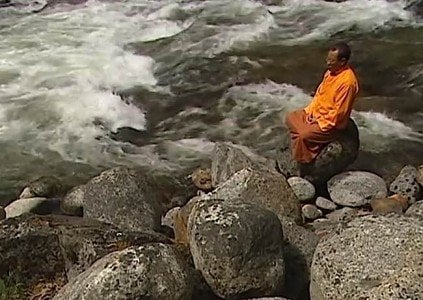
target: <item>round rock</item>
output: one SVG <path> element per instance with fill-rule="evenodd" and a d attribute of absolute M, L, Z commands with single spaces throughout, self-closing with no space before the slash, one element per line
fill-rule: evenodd
<path fill-rule="evenodd" d="M 323 197 L 318 197 L 316 200 L 316 206 L 320 208 L 325 210 L 332 211 L 336 210 L 337 206 L 335 203 L 330 200 Z"/>
<path fill-rule="evenodd" d="M 189 217 L 188 224 L 188 234 L 190 241 L 190 248 L 196 269 L 200 271 L 208 284 L 216 295 L 226 299 L 243 299 L 249 297 L 257 297 L 263 295 L 276 295 L 282 290 L 285 274 L 285 267 L 283 255 L 283 235 L 280 221 L 274 213 L 255 204 L 249 203 L 211 199 L 197 202 L 194 207 Z"/>
<path fill-rule="evenodd" d="M 68 215 L 81 216 L 83 215 L 84 195 L 84 186 L 77 186 L 70 190 L 65 196 L 62 200 L 60 204 L 61 211 Z"/>
<path fill-rule="evenodd" d="M 176 249 L 174 246 L 157 243 L 153 243 L 137 247 L 131 247 L 122 251 L 114 252 L 106 256 L 99 260 L 87 270 L 69 282 L 54 298 L 54 300 L 100 299 L 106 300 L 123 299 L 164 299 L 187 300 L 191 299 L 193 292 L 193 271 L 184 258 Z"/>
<path fill-rule="evenodd" d="M 343 206 L 358 207 L 369 204 L 371 200 L 375 198 L 376 194 L 379 198 L 387 197 L 387 188 L 383 179 L 373 173 L 360 171 L 349 171 L 336 175 L 329 180 L 327 184 L 328 189 L 331 199 L 336 203 Z"/>
<path fill-rule="evenodd" d="M 311 270 L 311 300 L 338 299 L 423 299 L 423 283 L 421 279 L 423 275 L 423 223 L 411 218 L 395 215 L 388 216 L 369 216 L 358 218 L 345 225 L 344 230 L 339 230 L 320 242 L 316 249 Z"/>
<path fill-rule="evenodd" d="M 305 202 L 314 198 L 315 194 L 315 189 L 314 185 L 305 179 L 304 179 L 300 177 L 292 177 L 287 180 L 300 202 Z"/>
<path fill-rule="evenodd" d="M 323 215 L 322 211 L 318 209 L 315 205 L 309 204 L 307 204 L 302 207 L 302 212 L 305 218 L 312 220 L 316 219 L 322 216 Z"/>

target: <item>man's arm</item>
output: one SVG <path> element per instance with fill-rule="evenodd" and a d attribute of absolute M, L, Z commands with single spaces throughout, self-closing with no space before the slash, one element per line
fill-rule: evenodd
<path fill-rule="evenodd" d="M 321 131 L 327 131 L 335 127 L 342 121 L 347 117 L 349 117 L 353 103 L 357 93 L 357 86 L 351 83 L 343 84 L 338 88 L 334 97 L 334 109 L 330 110 L 325 118 L 325 125 L 321 127 Z"/>

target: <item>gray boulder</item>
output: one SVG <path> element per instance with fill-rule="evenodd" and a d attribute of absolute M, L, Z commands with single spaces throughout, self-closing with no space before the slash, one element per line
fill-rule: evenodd
<path fill-rule="evenodd" d="M 315 189 L 314 185 L 305 179 L 298 177 L 294 176 L 296 177 L 290 177 L 287 181 L 293 190 L 295 194 L 300 202 L 306 202 L 313 199 L 315 195 Z"/>
<path fill-rule="evenodd" d="M 277 156 L 276 161 L 279 171 L 287 177 L 298 176 L 301 172 L 301 176 L 315 185 L 323 184 L 333 176 L 343 171 L 346 167 L 354 162 L 357 157 L 359 148 L 359 134 L 356 124 L 350 119 L 347 127 L 336 141 L 332 142 L 323 148 L 312 164 L 306 167 L 303 167 L 300 172 L 299 165 L 292 159 L 292 155 L 290 147 L 290 141 L 287 139 L 280 149 L 278 149 L 276 154 Z"/>
<path fill-rule="evenodd" d="M 18 198 L 20 199 L 25 198 L 37 198 L 35 197 L 51 198 L 59 196 L 63 191 L 63 187 L 61 183 L 57 178 L 50 176 L 43 176 L 29 183 L 23 190 Z"/>
<path fill-rule="evenodd" d="M 337 209 L 337 205 L 333 202 L 330 200 L 323 197 L 318 197 L 316 200 L 316 206 L 322 209 L 329 211 L 333 211 Z"/>
<path fill-rule="evenodd" d="M 162 209 L 161 204 L 163 200 L 163 194 L 159 191 L 154 183 L 143 172 L 133 169 L 119 167 L 105 171 L 98 176 L 89 181 L 85 186 L 84 193 L 84 216 L 87 217 L 114 224 L 119 227 L 125 229 L 142 231 L 147 230 L 160 230 Z"/>
<path fill-rule="evenodd" d="M 216 187 L 230 178 L 234 174 L 242 169 L 250 167 L 254 169 L 268 169 L 272 170 L 275 168 L 270 166 L 272 164 L 266 159 L 256 154 L 247 148 L 229 143 L 218 142 L 216 143 L 212 153 L 212 164 L 211 168 L 212 186 Z"/>
<path fill-rule="evenodd" d="M 307 204 L 302 207 L 302 211 L 303 215 L 306 219 L 313 220 L 323 216 L 323 215 L 322 211 L 318 209 L 315 205 L 309 204 Z"/>
<path fill-rule="evenodd" d="M 60 203 L 60 207 L 62 212 L 68 215 L 81 216 L 83 216 L 84 196 L 84 190 L 85 186 L 81 185 L 83 186 L 79 186 L 75 187 L 68 192 L 65 196 Z"/>
<path fill-rule="evenodd" d="M 295 220 L 298 223 L 302 223 L 301 207 L 299 202 L 292 189 L 287 182 L 284 176 L 278 173 L 274 172 L 259 170 L 254 170 L 247 168 L 236 173 L 228 180 L 212 192 L 208 197 L 216 199 L 225 199 L 226 201 L 242 199 L 242 201 L 256 203 L 272 211 L 281 219 L 288 217 Z"/>
<path fill-rule="evenodd" d="M 194 288 L 193 281 L 194 271 L 182 253 L 177 250 L 175 246 L 156 243 L 152 243 L 136 247 L 131 247 L 124 250 L 109 254 L 98 261 L 87 270 L 69 282 L 53 299 L 58 300 L 100 299 L 104 300 L 127 299 L 162 299 L 191 300 Z"/>
<path fill-rule="evenodd" d="M 311 300 L 340 299 L 423 299 L 423 283 L 421 279 L 423 275 L 423 223 L 412 218 L 408 218 L 396 215 L 388 216 L 370 216 L 358 218 L 347 224 L 343 230 L 339 230 L 334 234 L 319 243 L 315 252 L 311 272 Z"/>
<path fill-rule="evenodd" d="M 419 199 L 420 193 L 420 187 L 417 181 L 418 174 L 418 170 L 414 167 L 410 165 L 407 165 L 401 170 L 399 174 L 391 184 L 389 189 L 392 193 L 397 194 L 403 196 L 407 198 L 410 204 L 415 203 Z"/>
<path fill-rule="evenodd" d="M 48 198 L 21 198 L 23 199 L 18 199 L 12 202 L 4 208 L 6 214 L 6 218 L 10 218 L 14 217 L 19 216 L 26 213 L 32 213 L 40 215 L 45 215 L 53 213 L 56 213 L 60 211 L 59 204 L 60 206 L 60 199 L 56 198 L 46 199 Z"/>
<path fill-rule="evenodd" d="M 111 225 L 92 220 L 74 217 L 53 215 L 45 216 L 37 216 L 29 214 L 25 214 L 18 217 L 5 220 L 0 223 L 0 278 L 5 278 L 10 274 L 14 274 L 26 288 L 36 283 L 63 278 L 68 279 L 74 277 L 92 265 L 95 261 L 111 252 L 123 249 L 132 245 L 140 245 L 150 242 L 158 242 L 169 243 L 168 239 L 156 233 L 138 233 L 124 232 Z"/>
<path fill-rule="evenodd" d="M 409 207 L 405 213 L 406 215 L 422 219 L 423 221 L 423 200 L 421 200 L 413 204 Z"/>
<path fill-rule="evenodd" d="M 283 255 L 283 237 L 281 224 L 277 216 L 270 211 L 252 203 L 210 199 L 197 202 L 192 209 L 188 222 L 188 232 L 190 248 L 196 269 L 200 271 L 208 284 L 217 296 L 228 299 L 241 299 L 251 297 L 259 297 L 265 295 L 276 295 L 282 290 L 285 273 L 285 267 Z"/>
<path fill-rule="evenodd" d="M 332 200 L 339 205 L 353 207 L 357 207 L 369 204 L 371 200 L 377 196 L 379 198 L 385 198 L 387 195 L 387 188 L 384 180 L 380 177 L 372 173 L 360 171 L 349 171 L 337 175 L 331 178 L 327 183 L 328 191 Z"/>

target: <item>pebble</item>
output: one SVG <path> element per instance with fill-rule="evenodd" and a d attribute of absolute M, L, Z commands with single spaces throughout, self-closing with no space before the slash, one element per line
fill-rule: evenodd
<path fill-rule="evenodd" d="M 302 212 L 305 218 L 312 220 L 314 220 L 322 216 L 324 216 L 323 215 L 322 211 L 318 209 L 315 205 L 309 204 L 307 204 L 302 207 Z"/>
<path fill-rule="evenodd" d="M 315 194 L 315 189 L 314 185 L 305 179 L 304 179 L 300 177 L 292 177 L 287 180 L 294 192 L 300 202 L 305 202 L 310 200 L 314 198 Z"/>
<path fill-rule="evenodd" d="M 337 205 L 333 202 L 330 200 L 323 197 L 319 197 L 316 199 L 316 203 L 317 207 L 318 207 L 325 210 L 333 211 L 337 209 Z"/>

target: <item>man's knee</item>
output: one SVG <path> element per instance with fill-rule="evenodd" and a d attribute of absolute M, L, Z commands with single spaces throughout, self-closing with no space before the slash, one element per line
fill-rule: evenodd
<path fill-rule="evenodd" d="M 302 131 L 298 133 L 298 138 L 302 140 L 306 141 L 310 139 L 314 136 L 314 133 L 312 129 L 310 128 L 305 127 Z"/>

